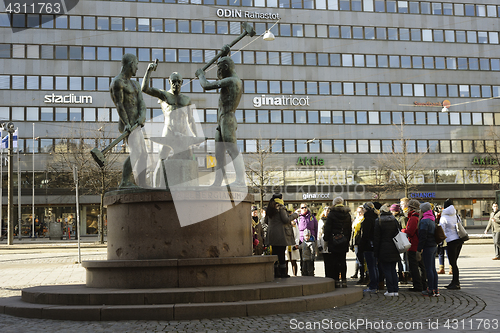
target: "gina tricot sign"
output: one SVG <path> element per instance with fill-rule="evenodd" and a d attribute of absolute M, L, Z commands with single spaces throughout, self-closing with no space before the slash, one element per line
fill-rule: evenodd
<path fill-rule="evenodd" d="M 226 18 L 241 18 L 260 19 L 264 19 L 279 20 L 280 18 L 278 13 L 266 13 L 246 11 L 242 12 L 242 10 L 232 9 L 223 9 L 219 8 L 216 12 L 216 15 L 221 18 L 223 17 Z"/>
<path fill-rule="evenodd" d="M 44 103 L 57 104 L 92 104 L 92 96 L 77 96 L 73 94 L 63 95 L 57 95 L 54 93 L 50 94 L 52 95 L 45 95 L 44 98 Z"/>
<path fill-rule="evenodd" d="M 253 104 L 256 109 L 262 106 L 284 106 L 288 105 L 295 106 L 309 106 L 309 96 L 301 97 L 297 97 L 293 95 L 285 96 L 272 96 L 260 95 L 262 96 L 257 96 L 253 98 Z"/>

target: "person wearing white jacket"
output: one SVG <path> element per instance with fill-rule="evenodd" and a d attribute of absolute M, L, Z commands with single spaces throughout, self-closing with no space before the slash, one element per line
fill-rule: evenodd
<path fill-rule="evenodd" d="M 458 258 L 460 254 L 462 248 L 463 242 L 458 235 L 457 229 L 456 225 L 459 219 L 455 208 L 451 199 L 447 199 L 444 203 L 444 208 L 442 212 L 439 224 L 443 229 L 446 236 L 446 240 L 448 248 L 448 256 L 449 262 L 452 268 L 452 272 L 453 276 L 451 283 L 445 288 L 449 289 L 460 289 L 459 273 L 459 269 L 457 263 Z"/>

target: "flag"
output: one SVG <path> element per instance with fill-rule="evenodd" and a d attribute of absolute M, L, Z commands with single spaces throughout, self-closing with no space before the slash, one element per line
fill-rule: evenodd
<path fill-rule="evenodd" d="M 6 135 L 6 136 L 2 138 L 0 148 L 4 149 L 5 148 L 9 148 L 9 134 Z M 18 130 L 17 128 L 13 135 L 13 148 L 17 148 L 18 146 Z"/>

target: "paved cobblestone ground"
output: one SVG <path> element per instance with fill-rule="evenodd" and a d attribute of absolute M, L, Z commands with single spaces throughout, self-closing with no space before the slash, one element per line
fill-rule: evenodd
<path fill-rule="evenodd" d="M 493 245 L 479 245 L 465 244 L 459 262 L 462 287 L 461 291 L 449 291 L 442 287 L 440 298 L 429 298 L 404 290 L 411 285 L 401 286 L 399 297 L 384 297 L 383 293 L 373 294 L 366 294 L 360 302 L 344 307 L 315 311 L 259 317 L 229 318 L 210 320 L 178 321 L 131 321 L 109 322 L 83 322 L 29 319 L 0 315 L 0 332 L 5 333 L 16 332 L 178 332 L 337 332 L 500 332 L 499 314 L 500 304 L 498 293 L 500 262 L 491 260 L 493 249 Z M 22 288 L 39 285 L 85 283 L 85 271 L 79 264 L 75 264 L 77 257 L 76 249 L 37 249 L 7 250 L 2 246 L 0 253 L 0 297 L 19 296 Z M 82 250 L 82 260 L 101 260 L 106 258 L 106 248 L 87 248 Z M 439 286 L 447 285 L 451 279 L 451 275 L 439 275 Z M 316 262 L 317 276 L 323 275 L 322 262 Z M 349 276 L 353 271 L 353 255 L 349 254 Z M 352 279 L 349 288 L 358 288 Z"/>

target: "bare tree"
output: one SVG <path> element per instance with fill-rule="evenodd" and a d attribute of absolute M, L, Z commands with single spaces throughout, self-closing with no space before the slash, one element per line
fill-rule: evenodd
<path fill-rule="evenodd" d="M 249 153 L 245 154 L 245 170 L 247 179 L 250 183 L 250 188 L 253 189 L 254 193 L 259 193 L 260 203 L 260 208 L 262 208 L 264 204 L 264 196 L 270 192 L 270 188 L 274 185 L 274 180 L 278 179 L 282 171 L 278 170 L 278 167 L 272 163 L 272 158 L 276 155 L 272 150 L 272 144 L 264 143 L 265 140 L 260 139 L 257 145 L 257 151 L 253 153 Z"/>
<path fill-rule="evenodd" d="M 74 190 L 75 186 L 72 175 L 73 166 L 77 166 L 78 174 L 79 189 L 80 193 L 90 195 L 100 195 L 100 202 L 98 224 L 99 242 L 104 244 L 104 225 L 103 221 L 104 211 L 104 207 L 103 203 L 105 194 L 110 188 L 117 187 L 121 178 L 121 163 L 118 163 L 122 154 L 114 153 L 107 154 L 105 165 L 101 168 L 94 160 L 89 151 L 96 147 L 101 150 L 105 148 L 113 137 L 113 133 L 110 129 L 110 125 L 103 124 L 98 130 L 90 130 L 75 126 L 72 137 L 60 140 L 55 146 L 52 153 L 53 157 L 47 167 L 49 172 L 54 172 L 59 183 Z"/>
<path fill-rule="evenodd" d="M 415 188 L 417 179 L 422 175 L 424 168 L 420 161 L 427 155 L 427 152 L 416 153 L 416 147 L 410 148 L 410 140 L 404 137 L 404 127 L 402 123 L 401 126 L 394 125 L 399 133 L 399 139 L 394 141 L 394 146 L 391 152 L 382 154 L 377 157 L 375 162 L 382 176 L 379 191 L 385 192 L 399 190 L 403 190 L 405 197 L 408 197 L 411 190 Z"/>

